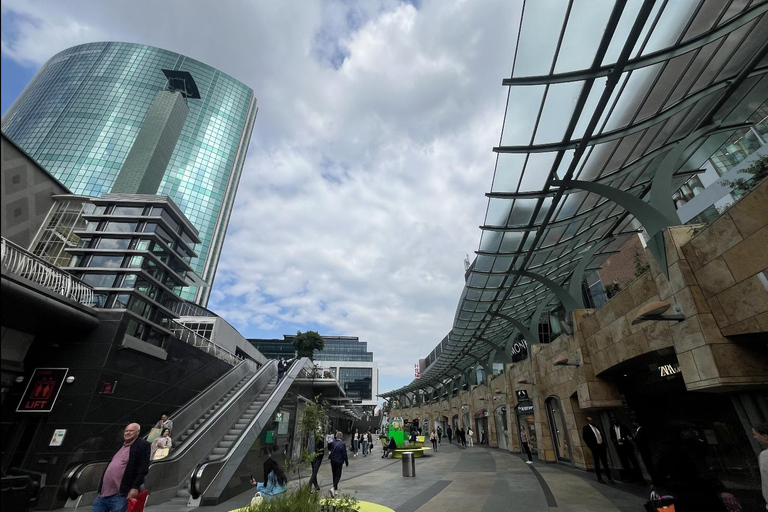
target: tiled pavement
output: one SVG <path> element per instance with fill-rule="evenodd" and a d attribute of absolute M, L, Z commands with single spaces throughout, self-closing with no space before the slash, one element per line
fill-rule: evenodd
<path fill-rule="evenodd" d="M 350 466 L 344 469 L 340 490 L 362 500 L 378 503 L 400 512 L 482 512 L 505 511 L 537 512 L 541 511 L 572 512 L 643 512 L 645 489 L 627 484 L 603 485 L 597 483 L 594 475 L 553 464 L 538 463 L 529 466 L 518 456 L 496 449 L 479 446 L 464 449 L 446 442 L 441 444 L 438 452 L 416 460 L 416 478 L 402 477 L 401 460 L 383 460 L 379 449 L 367 457 L 350 458 Z M 253 492 L 248 492 L 215 506 L 196 509 L 166 505 L 151 505 L 151 496 L 145 512 L 224 512 L 244 506 L 249 502 Z M 327 493 L 331 482 L 330 466 L 325 460 L 319 475 L 323 493 Z"/>

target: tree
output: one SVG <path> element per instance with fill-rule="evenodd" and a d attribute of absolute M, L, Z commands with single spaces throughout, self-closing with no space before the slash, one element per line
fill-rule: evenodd
<path fill-rule="evenodd" d="M 768 176 L 768 156 L 761 156 L 749 167 L 743 173 L 751 176 L 747 178 L 738 178 L 734 180 L 720 180 L 722 185 L 731 187 L 734 192 L 743 194 L 747 192 Z"/>
<path fill-rule="evenodd" d="M 314 351 L 317 350 L 324 350 L 324 341 L 318 333 L 314 331 L 307 331 L 303 333 L 298 331 L 292 342 L 292 345 L 297 352 L 297 358 L 306 357 L 313 361 Z"/>

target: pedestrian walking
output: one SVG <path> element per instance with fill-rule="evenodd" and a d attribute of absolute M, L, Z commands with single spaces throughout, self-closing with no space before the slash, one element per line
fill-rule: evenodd
<path fill-rule="evenodd" d="M 437 432 L 438 444 L 442 443 L 441 442 L 441 439 L 443 435 L 443 432 L 441 426 L 438 425 L 436 431 Z"/>
<path fill-rule="evenodd" d="M 338 487 L 342 474 L 343 465 L 349 466 L 348 457 L 346 444 L 342 440 L 342 434 L 339 430 L 336 434 L 336 440 L 331 445 L 329 459 L 331 465 L 333 480 L 332 487 L 330 491 L 331 494 L 334 498 L 338 493 Z"/>
<path fill-rule="evenodd" d="M 529 445 L 528 437 L 525 425 L 520 425 L 520 436 L 521 444 L 525 453 L 527 454 L 528 460 L 525 462 L 528 464 L 533 464 L 532 455 Z"/>
<path fill-rule="evenodd" d="M 642 480 L 642 475 L 639 464 L 634 452 L 634 447 L 632 443 L 632 433 L 630 429 L 614 418 L 613 424 L 610 430 L 610 437 L 618 453 L 622 466 L 626 473 L 624 480 L 628 482 L 638 480 Z"/>
<path fill-rule="evenodd" d="M 449 439 L 449 444 L 452 444 L 452 441 L 453 431 L 450 425 L 447 428 L 447 432 L 446 430 L 448 441 Z"/>
<path fill-rule="evenodd" d="M 285 358 L 281 356 L 278 363 L 278 375 L 277 384 L 283 379 L 285 373 L 294 359 L 285 360 Z"/>
<path fill-rule="evenodd" d="M 128 504 L 128 499 L 136 498 L 148 472 L 151 448 L 150 443 L 143 439 L 139 438 L 140 426 L 136 423 L 131 423 L 125 427 L 123 435 L 123 443 L 115 452 L 110 462 L 102 476 L 98 488 L 98 494 L 93 503 L 91 512 L 125 512 Z"/>
<path fill-rule="evenodd" d="M 316 491 L 320 491 L 320 488 L 317 476 L 325 453 L 325 440 L 321 433 L 317 433 L 314 442 L 315 443 L 314 450 L 314 457 L 311 464 L 312 470 L 312 474 L 309 482 L 310 490 L 313 485 Z"/>
<path fill-rule="evenodd" d="M 599 427 L 595 425 L 592 417 L 587 417 L 588 425 L 584 426 L 582 432 L 582 436 L 585 443 L 592 453 L 595 465 L 595 470 L 597 477 L 597 481 L 601 483 L 605 483 L 601 474 L 600 464 L 602 464 L 607 476 L 609 483 L 616 484 L 612 477 L 607 461 L 607 451 L 605 443 L 605 438 L 603 433 Z"/>
<path fill-rule="evenodd" d="M 473 431 L 470 426 L 467 430 L 467 443 L 469 447 L 473 447 L 473 439 L 474 431 Z"/>
<path fill-rule="evenodd" d="M 479 439 L 479 444 L 486 444 L 486 437 L 485 430 L 481 428 Z"/>
<path fill-rule="evenodd" d="M 359 433 L 357 429 L 356 428 L 353 437 L 353 457 L 357 457 L 359 449 L 360 443 L 360 438 Z"/>
<path fill-rule="evenodd" d="M 458 431 L 458 440 L 462 447 L 466 447 L 466 433 L 462 426 Z"/>
<path fill-rule="evenodd" d="M 368 433 L 366 433 L 362 435 L 361 444 L 362 442 L 362 453 L 364 457 L 366 457 L 368 453 L 369 441 L 368 437 Z"/>
<path fill-rule="evenodd" d="M 373 435 L 369 429 L 366 435 L 369 446 L 369 452 L 370 454 L 373 450 L 374 446 L 373 439 Z"/>
<path fill-rule="evenodd" d="M 438 443 L 437 439 L 438 437 L 436 431 L 437 430 L 433 430 L 430 435 L 430 440 L 432 444 L 433 448 L 433 449 L 436 453 L 438 450 Z"/>

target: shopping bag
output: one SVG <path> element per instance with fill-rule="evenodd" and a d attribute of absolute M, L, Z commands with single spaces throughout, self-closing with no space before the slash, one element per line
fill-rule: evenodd
<path fill-rule="evenodd" d="M 158 448 L 155 453 L 153 459 L 154 460 L 160 460 L 168 456 L 169 452 L 169 448 Z"/>
<path fill-rule="evenodd" d="M 146 502 L 148 495 L 148 491 L 139 492 L 136 498 L 129 498 L 126 512 L 143 512 Z"/>
<path fill-rule="evenodd" d="M 648 512 L 675 512 L 674 498 L 671 496 L 662 496 L 652 490 L 649 501 L 645 505 L 645 510 Z"/>
<path fill-rule="evenodd" d="M 153 427 L 150 431 L 147 437 L 147 441 L 151 443 L 152 442 L 157 438 L 159 437 L 162 431 L 162 429 L 155 427 Z"/>

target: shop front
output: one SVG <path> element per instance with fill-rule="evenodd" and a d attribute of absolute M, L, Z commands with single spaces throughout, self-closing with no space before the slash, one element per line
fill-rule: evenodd
<path fill-rule="evenodd" d="M 533 404 L 529 399 L 524 402 L 519 403 L 515 407 L 515 416 L 517 420 L 517 431 L 518 441 L 522 446 L 522 434 L 525 433 L 527 437 L 530 450 L 534 454 L 538 454 L 538 445 L 535 427 L 535 420 Z"/>
<path fill-rule="evenodd" d="M 759 501 L 760 477 L 758 463 L 759 448 L 751 437 L 752 426 L 768 418 L 768 390 L 737 392 L 692 392 L 687 390 L 674 352 L 660 356 L 656 355 L 621 371 L 615 378 L 617 386 L 626 405 L 625 410 L 615 411 L 614 417 L 628 426 L 634 423 L 633 431 L 646 431 L 635 444 L 646 471 L 656 483 L 663 485 L 679 477 L 679 473 L 704 478 L 724 487 L 738 497 L 745 504 Z"/>
<path fill-rule="evenodd" d="M 570 440 L 566 426 L 565 419 L 560 398 L 556 396 L 551 396 L 546 399 L 545 404 L 552 441 L 557 461 L 562 462 L 571 463 L 573 459 L 572 457 Z"/>
<path fill-rule="evenodd" d="M 489 431 L 488 430 L 488 417 L 489 413 L 487 409 L 483 409 L 475 412 L 475 439 L 478 444 L 487 444 L 488 442 Z"/>

